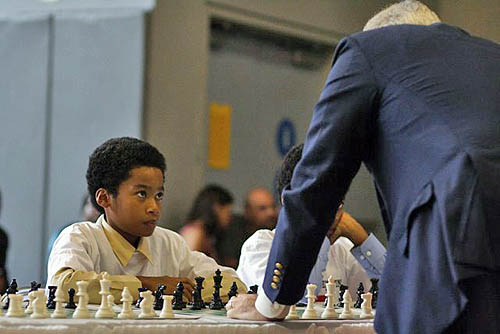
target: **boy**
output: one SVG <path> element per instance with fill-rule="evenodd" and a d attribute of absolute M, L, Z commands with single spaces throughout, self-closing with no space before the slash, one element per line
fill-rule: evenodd
<path fill-rule="evenodd" d="M 385 248 L 373 234 L 368 235 L 364 228 L 349 214 L 339 208 L 334 222 L 329 230 L 321 248 L 317 261 L 309 277 L 309 282 L 316 284 L 318 293 L 323 281 L 331 275 L 337 279 L 341 279 L 342 284 L 349 286 L 349 290 L 355 301 L 358 284 L 362 282 L 367 292 L 371 285 L 369 278 L 380 278 L 385 260 Z M 237 272 L 245 284 L 250 285 L 257 284 L 261 286 L 263 282 L 268 258 L 276 230 L 261 229 L 257 231 L 243 244 Z M 277 191 L 281 195 L 284 189 L 289 186 L 293 172 L 302 155 L 303 143 L 291 148 L 285 157 L 278 174 Z"/>
<path fill-rule="evenodd" d="M 218 267 L 224 273 L 223 288 L 220 293 L 222 297 L 226 296 L 232 281 L 236 281 L 242 292 L 247 288 L 241 282 L 232 268 L 219 266 L 214 260 L 199 252 L 190 250 L 182 237 L 174 232 L 157 226 L 160 218 L 162 202 L 164 194 L 165 162 L 163 155 L 153 146 L 139 139 L 123 137 L 108 140 L 96 149 L 90 157 L 87 173 L 88 189 L 92 203 L 102 214 L 95 223 L 87 222 L 75 223 L 63 230 L 55 242 L 48 262 L 48 285 L 58 285 L 66 291 L 70 288 L 76 288 L 76 282 L 80 280 L 90 281 L 88 288 L 90 303 L 99 303 L 101 299 L 99 281 L 106 272 L 111 275 L 111 291 L 116 301 L 120 300 L 122 289 L 127 285 L 136 300 L 140 286 L 155 291 L 159 284 L 166 285 L 168 293 L 172 293 L 178 282 L 182 282 L 185 288 L 184 293 L 189 300 L 194 287 L 193 279 L 198 276 L 205 277 L 203 298 L 207 298 L 212 292 L 213 281 L 212 277 Z"/>

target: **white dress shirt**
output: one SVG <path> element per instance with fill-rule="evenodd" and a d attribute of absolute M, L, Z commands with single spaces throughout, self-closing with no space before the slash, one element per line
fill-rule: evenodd
<path fill-rule="evenodd" d="M 118 289 L 128 277 L 136 281 L 135 276 L 149 276 L 157 277 L 161 276 L 182 277 L 193 279 L 198 276 L 202 276 L 206 278 L 204 290 L 210 290 L 207 285 L 212 285 L 214 273 L 219 268 L 224 275 L 223 286 L 229 288 L 233 280 L 237 280 L 237 275 L 234 269 L 218 265 L 215 260 L 200 252 L 190 250 L 184 239 L 178 233 L 157 226 L 151 236 L 141 238 L 140 245 L 130 258 L 126 262 L 116 253 L 106 235 L 105 226 L 109 226 L 102 215 L 96 223 L 88 222 L 75 223 L 64 229 L 54 243 L 49 259 L 48 268 L 48 285 L 58 285 L 57 275 L 62 269 L 69 268 L 86 273 L 99 273 L 106 272 L 119 278 L 116 283 Z M 122 236 L 116 235 L 111 238 L 119 238 Z"/>
<path fill-rule="evenodd" d="M 323 274 L 323 279 L 327 280 L 330 275 L 335 279 L 340 279 L 344 285 L 349 286 L 349 290 L 354 299 L 356 298 L 356 291 L 361 281 L 366 291 L 371 287 L 371 283 L 363 268 L 351 253 L 351 249 L 354 245 L 348 238 L 340 237 L 334 244 L 330 246 L 326 268 Z M 257 284 L 260 288 L 263 283 L 269 254 L 270 252 L 275 231 L 263 229 L 255 232 L 250 238 L 246 240 L 242 247 L 237 273 L 241 280 L 248 286 Z M 260 313 L 269 318 L 276 318 L 287 306 L 271 302 L 261 289 L 256 302 L 256 307 Z"/>

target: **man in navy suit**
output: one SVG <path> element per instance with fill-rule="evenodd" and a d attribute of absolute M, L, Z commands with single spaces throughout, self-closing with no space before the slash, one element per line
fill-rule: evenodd
<path fill-rule="evenodd" d="M 375 326 L 378 333 L 500 333 L 500 164 L 500 45 L 472 36 L 462 30 L 441 23 L 434 13 L 418 1 L 404 1 L 388 8 L 371 19 L 363 32 L 344 38 L 337 47 L 332 68 L 313 114 L 302 158 L 295 171 L 290 185 L 283 195 L 284 207 L 281 211 L 261 293 L 258 297 L 242 295 L 229 303 L 228 316 L 248 319 L 283 318 L 288 306 L 300 299 L 324 236 L 335 213 L 330 210 L 339 204 L 363 161 L 372 174 L 389 240 L 386 262 L 380 285 Z"/>

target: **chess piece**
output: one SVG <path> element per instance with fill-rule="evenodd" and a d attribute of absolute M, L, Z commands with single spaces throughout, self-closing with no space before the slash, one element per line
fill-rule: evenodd
<path fill-rule="evenodd" d="M 28 294 L 28 305 L 26 309 L 25 310 L 25 314 L 31 314 L 33 313 L 33 309 L 32 304 L 34 300 L 36 297 L 34 291 L 37 291 L 37 289 L 35 290 L 31 290 Z"/>
<path fill-rule="evenodd" d="M 317 286 L 314 284 L 307 284 L 306 289 L 307 289 L 307 293 L 306 297 L 308 302 L 305 310 L 302 316 L 302 319 L 316 319 L 319 317 L 318 316 L 314 308 L 314 304 L 316 297 L 314 293 Z"/>
<path fill-rule="evenodd" d="M 205 303 L 202 298 L 202 294 L 201 290 L 203 289 L 203 284 L 204 278 L 202 277 L 196 277 L 195 279 L 196 283 L 195 288 L 193 294 L 193 303 L 190 309 L 193 310 L 200 310 L 206 307 Z"/>
<path fill-rule="evenodd" d="M 9 294 L 8 297 L 10 301 L 6 315 L 8 317 L 25 317 L 25 314 L 22 306 L 23 296 L 24 295 Z"/>
<path fill-rule="evenodd" d="M 139 297 L 135 305 L 136 308 L 140 308 L 140 304 L 142 301 L 141 292 L 147 291 L 149 289 L 145 288 L 138 288 L 139 296 Z"/>
<path fill-rule="evenodd" d="M 63 288 L 56 287 L 56 289 L 54 293 L 55 296 L 54 301 L 55 305 L 55 309 L 51 316 L 53 318 L 65 318 L 67 317 L 62 305 L 64 300 L 64 293 L 62 289 Z"/>
<path fill-rule="evenodd" d="M 343 301 L 344 307 L 342 312 L 339 317 L 341 319 L 353 319 L 354 315 L 351 309 L 352 303 L 352 298 L 348 289 L 347 288 L 344 292 L 343 297 Z"/>
<path fill-rule="evenodd" d="M 163 307 L 163 300 L 162 296 L 163 296 L 165 289 L 166 291 L 166 286 L 164 285 L 159 285 L 154 295 L 155 300 L 154 303 L 154 309 L 157 310 L 161 310 Z"/>
<path fill-rule="evenodd" d="M 183 300 L 183 294 L 184 286 L 182 282 L 179 282 L 177 285 L 173 295 L 174 296 L 173 307 L 174 310 L 181 310 L 186 307 L 186 303 Z"/>
<path fill-rule="evenodd" d="M 258 289 L 258 285 L 254 285 L 249 287 L 249 292 L 248 290 L 247 294 L 257 294 Z"/>
<path fill-rule="evenodd" d="M 153 308 L 154 296 L 153 298 L 152 292 L 148 290 L 148 291 L 141 292 L 143 299 L 140 305 L 141 312 L 138 317 L 143 319 L 146 318 L 152 318 L 156 317 L 156 314 Z"/>
<path fill-rule="evenodd" d="M 369 291 L 372 295 L 372 303 L 371 305 L 373 309 L 375 309 L 377 304 L 378 294 L 378 279 L 372 278 L 374 279 L 370 279 L 372 285 Z"/>
<path fill-rule="evenodd" d="M 353 307 L 356 308 L 360 308 L 363 301 L 362 297 L 362 293 L 363 295 L 365 291 L 364 288 L 364 286 L 362 282 L 360 282 L 360 283 L 357 290 L 356 295 L 357 293 L 357 299 Z"/>
<path fill-rule="evenodd" d="M 173 296 L 169 295 L 163 295 L 162 297 L 164 301 L 163 303 L 163 307 L 159 316 L 161 318 L 173 318 L 175 317 L 173 313 L 172 306 L 172 304 Z"/>
<path fill-rule="evenodd" d="M 135 314 L 132 309 L 133 298 L 128 287 L 124 287 L 124 288 L 121 295 L 122 309 L 118 316 L 119 319 L 133 319 L 136 317 Z"/>
<path fill-rule="evenodd" d="M 108 301 L 108 307 L 111 312 L 112 312 L 114 318 L 115 316 L 116 318 L 116 313 L 114 311 L 114 306 L 116 306 L 114 302 L 114 296 L 111 294 L 110 293 L 107 297 Z"/>
<path fill-rule="evenodd" d="M 222 287 L 221 282 L 223 278 L 223 276 L 221 276 L 221 272 L 218 268 L 215 273 L 215 276 L 213 276 L 214 282 L 214 286 L 213 298 L 211 302 L 210 303 L 209 308 L 213 310 L 221 310 L 224 306 L 222 301 L 220 297 L 220 288 Z"/>
<path fill-rule="evenodd" d="M 341 284 L 340 283 L 339 291 L 340 289 L 339 296 L 339 301 L 337 306 L 340 307 L 344 307 L 343 299 L 344 293 L 348 288 L 348 286 Z"/>
<path fill-rule="evenodd" d="M 12 294 L 16 294 L 18 291 L 18 286 L 17 282 L 15 278 L 13 278 L 6 291 L 7 297 L 7 299 L 3 307 L 4 310 L 6 310 L 9 308 L 10 302 L 10 297 L 8 297 Z"/>
<path fill-rule="evenodd" d="M 326 307 L 322 313 L 321 316 L 322 319 L 337 319 L 338 317 L 337 312 L 336 314 L 334 306 L 335 300 L 335 284 L 333 280 L 332 276 L 330 276 L 327 283 L 326 284 L 327 293 L 326 294 L 327 299 L 327 303 Z"/>
<path fill-rule="evenodd" d="M 372 312 L 372 306 L 371 308 L 372 302 L 372 295 L 369 291 L 368 293 L 362 294 L 362 297 L 363 301 L 361 305 L 361 310 L 360 319 L 370 319 L 374 317 L 374 316 Z"/>
<path fill-rule="evenodd" d="M 299 318 L 296 308 L 296 305 L 291 305 L 290 308 L 289 312 L 285 319 L 288 320 L 298 320 Z"/>
<path fill-rule="evenodd" d="M 110 289 L 111 281 L 105 278 L 104 278 L 99 281 L 101 282 L 100 283 L 101 289 L 99 293 L 101 296 L 101 303 L 95 315 L 95 318 L 112 318 L 114 317 L 114 313 L 111 308 L 108 302 L 108 297 L 110 294 Z"/>
<path fill-rule="evenodd" d="M 36 281 L 32 281 L 31 283 L 30 281 L 30 290 L 27 292 L 30 292 L 38 290 L 41 286 L 41 284 Z"/>
<path fill-rule="evenodd" d="M 76 308 L 75 312 L 73 314 L 73 318 L 90 318 L 90 313 L 88 310 L 88 305 L 89 297 L 87 292 L 89 283 L 86 281 L 77 281 L 78 293 L 76 294 L 78 297 L 78 305 Z M 74 297 L 74 292 L 73 295 Z"/>
<path fill-rule="evenodd" d="M 46 288 L 50 291 L 49 292 L 48 298 L 46 306 L 47 308 L 52 310 L 55 309 L 55 295 L 57 288 L 57 286 L 49 286 Z"/>
<path fill-rule="evenodd" d="M 237 296 L 238 292 L 238 288 L 236 282 L 233 282 L 230 288 L 230 290 L 228 294 L 228 300 L 232 298 L 233 296 Z"/>
<path fill-rule="evenodd" d="M 35 319 L 38 318 L 46 318 L 50 316 L 50 315 L 46 307 L 47 299 L 47 298 L 44 291 L 40 289 L 41 290 L 34 291 L 35 297 L 34 301 L 33 302 L 33 312 L 30 317 Z"/>
<path fill-rule="evenodd" d="M 74 301 L 75 291 L 75 289 L 71 288 L 68 291 L 68 302 L 65 307 L 67 309 L 76 309 L 77 306 L 76 305 Z"/>

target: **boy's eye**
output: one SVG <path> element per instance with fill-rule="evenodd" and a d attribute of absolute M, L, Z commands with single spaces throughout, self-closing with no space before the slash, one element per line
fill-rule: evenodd
<path fill-rule="evenodd" d="M 137 193 L 138 197 L 142 199 L 144 199 L 148 196 L 147 195 L 145 191 L 141 191 Z"/>
<path fill-rule="evenodd" d="M 158 193 L 156 196 L 157 200 L 162 200 L 164 195 L 164 193 L 160 192 L 162 193 Z"/>

